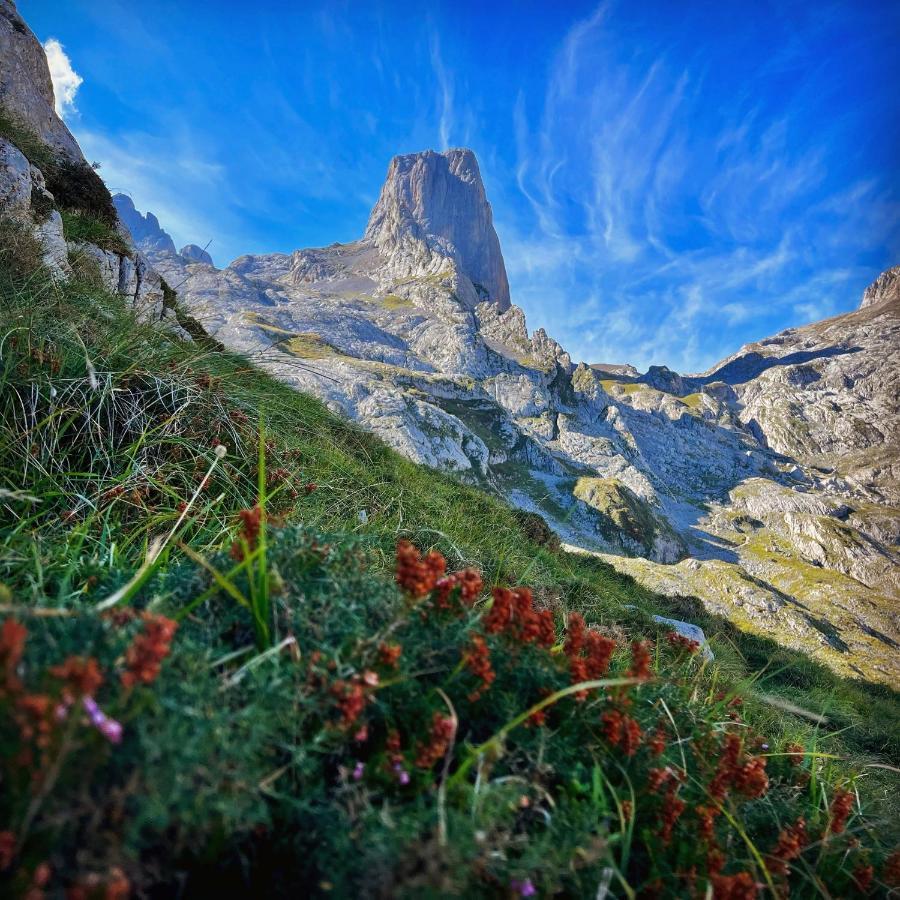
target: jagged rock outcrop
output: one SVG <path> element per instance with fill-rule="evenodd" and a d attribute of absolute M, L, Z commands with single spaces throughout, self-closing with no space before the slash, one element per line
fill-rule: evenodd
<path fill-rule="evenodd" d="M 115 208 L 120 220 L 126 227 L 132 239 L 141 250 L 160 253 L 176 253 L 175 245 L 169 234 L 162 229 L 158 220 L 154 214 L 149 212 L 143 215 L 137 211 L 131 198 L 118 192 L 112 197 Z"/>
<path fill-rule="evenodd" d="M 860 309 L 900 299 L 900 266 L 894 266 L 883 273 L 867 287 L 863 294 Z"/>
<path fill-rule="evenodd" d="M 7 139 L 0 137 L 0 218 L 23 229 L 34 237 L 41 246 L 44 264 L 55 277 L 67 277 L 71 272 L 60 212 L 53 207 L 53 197 L 46 189 L 44 178 L 40 170 L 32 166 L 22 152 Z"/>
<path fill-rule="evenodd" d="M 522 309 L 502 303 L 503 291 L 480 280 L 493 254 L 493 233 L 480 180 L 453 184 L 460 172 L 478 173 L 470 153 L 420 154 L 395 159 L 364 238 L 328 247 L 241 257 L 221 271 L 170 252 L 151 252 L 151 259 L 171 284 L 178 284 L 181 301 L 226 346 L 250 354 L 273 374 L 367 426 L 401 453 L 503 494 L 523 510 L 540 514 L 569 546 L 594 553 L 658 591 L 698 597 L 706 607 L 748 628 L 810 653 L 841 672 L 894 683 L 900 676 L 900 574 L 896 380 L 900 339 L 900 303 L 885 298 L 858 311 L 749 345 L 705 374 L 684 375 L 656 366 L 644 376 L 626 365 L 574 365 L 561 346 L 542 330 L 529 334 Z M 474 208 L 478 222 L 471 235 L 486 236 L 489 252 L 481 257 L 457 229 Z"/>
<path fill-rule="evenodd" d="M 84 163 L 84 157 L 75 139 L 55 111 L 53 87 L 44 49 L 17 11 L 14 3 L 9 0 L 0 0 L 0 110 L 33 133 L 53 151 L 76 163 Z"/>
<path fill-rule="evenodd" d="M 476 158 L 469 149 L 452 149 L 440 154 L 432 151 L 393 157 L 378 201 L 371 214 L 364 236 L 383 254 L 393 276 L 435 275 L 446 271 L 446 262 L 451 259 L 477 288 L 481 299 L 493 302 L 502 310 L 509 308 L 510 300 L 506 271 Z"/>

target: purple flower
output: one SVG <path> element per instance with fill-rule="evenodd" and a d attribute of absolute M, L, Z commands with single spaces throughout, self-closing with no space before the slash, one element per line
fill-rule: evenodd
<path fill-rule="evenodd" d="M 356 764 L 352 774 L 353 779 L 357 781 L 361 780 L 364 772 L 365 767 L 364 763 L 358 761 Z"/>
<path fill-rule="evenodd" d="M 106 716 L 92 697 L 84 697 L 82 702 L 91 723 L 112 743 L 116 744 L 120 742 L 122 737 L 123 729 L 122 725 L 117 721 Z"/>
<path fill-rule="evenodd" d="M 523 897 L 530 897 L 536 895 L 536 889 L 531 880 L 527 878 L 523 880 L 514 879 L 511 883 L 511 887 Z"/>
<path fill-rule="evenodd" d="M 123 726 L 116 720 L 107 718 L 103 724 L 98 727 L 100 731 L 111 743 L 116 744 L 121 742 L 123 731 Z"/>

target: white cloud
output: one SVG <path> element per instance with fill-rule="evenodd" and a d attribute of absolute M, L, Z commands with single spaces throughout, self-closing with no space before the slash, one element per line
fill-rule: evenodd
<path fill-rule="evenodd" d="M 75 110 L 75 99 L 78 90 L 84 79 L 73 69 L 71 62 L 62 45 L 56 38 L 50 38 L 44 43 L 44 47 L 49 67 L 54 93 L 56 111 L 62 118 Z"/>

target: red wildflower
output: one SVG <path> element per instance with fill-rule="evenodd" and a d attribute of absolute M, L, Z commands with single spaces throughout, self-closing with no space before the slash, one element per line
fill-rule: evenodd
<path fill-rule="evenodd" d="M 479 571 L 470 568 L 446 576 L 437 582 L 436 589 L 435 604 L 441 609 L 448 610 L 452 609 L 451 596 L 454 590 L 459 589 L 458 598 L 466 607 L 471 607 L 483 589 L 483 580 Z"/>
<path fill-rule="evenodd" d="M 64 663 L 50 668 L 49 671 L 52 676 L 66 682 L 64 692 L 68 695 L 67 699 L 93 695 L 103 682 L 103 677 L 96 659 L 71 656 L 66 659 Z"/>
<path fill-rule="evenodd" d="M 336 699 L 341 718 L 339 723 L 341 727 L 348 728 L 354 725 L 365 706 L 367 701 L 366 691 L 361 681 L 357 679 L 351 680 L 337 680 L 331 687 L 331 693 Z"/>
<path fill-rule="evenodd" d="M 874 876 L 874 869 L 872 865 L 865 865 L 861 863 L 853 869 L 852 876 L 855 883 L 860 892 L 867 893 L 871 886 Z"/>
<path fill-rule="evenodd" d="M 569 659 L 570 679 L 573 684 L 578 684 L 588 680 L 587 671 L 587 662 L 582 656 L 574 656 Z M 576 701 L 583 701 L 588 697 L 588 690 L 580 690 L 574 694 Z"/>
<path fill-rule="evenodd" d="M 539 619 L 538 628 L 537 642 L 540 646 L 550 649 L 556 642 L 556 626 L 553 614 L 550 609 L 543 609 L 538 614 Z"/>
<path fill-rule="evenodd" d="M 791 764 L 795 766 L 799 766 L 803 764 L 805 757 L 805 748 L 800 744 L 792 742 L 785 745 L 785 750 L 788 754 L 788 758 Z"/>
<path fill-rule="evenodd" d="M 583 617 L 578 613 L 573 612 L 568 616 L 567 627 L 567 635 L 564 647 L 564 651 L 570 658 L 579 655 L 584 645 L 586 628 Z"/>
<path fill-rule="evenodd" d="M 647 745 L 651 753 L 655 756 L 659 756 L 664 752 L 666 745 L 667 733 L 663 724 L 659 723 L 654 731 L 652 737 L 648 740 Z"/>
<path fill-rule="evenodd" d="M 555 641 L 555 626 L 551 610 L 538 611 L 534 609 L 532 593 L 528 587 L 522 587 L 512 589 L 496 587 L 492 589 L 493 603 L 484 620 L 484 628 L 490 634 L 506 633 L 511 639 L 526 643 L 537 643 L 542 646 L 550 647 Z"/>
<path fill-rule="evenodd" d="M 717 846 L 712 846 L 707 852 L 707 868 L 710 875 L 713 876 L 719 874 L 724 867 L 726 860 L 724 855 Z"/>
<path fill-rule="evenodd" d="M 751 756 L 735 774 L 733 783 L 738 792 L 749 798 L 758 798 L 765 794 L 769 786 L 769 780 L 765 772 L 766 764 L 766 758 Z"/>
<path fill-rule="evenodd" d="M 647 787 L 650 793 L 657 793 L 661 787 L 665 785 L 670 780 L 672 773 L 668 768 L 652 768 L 648 770 Z"/>
<path fill-rule="evenodd" d="M 808 843 L 805 820 L 801 817 L 790 827 L 781 831 L 776 844 L 769 856 L 768 867 L 773 874 L 787 876 L 788 872 L 788 862 L 798 857 Z"/>
<path fill-rule="evenodd" d="M 431 769 L 447 752 L 455 732 L 456 724 L 453 718 L 444 716 L 436 712 L 433 716 L 430 738 L 428 743 L 418 745 L 415 763 L 418 768 Z"/>
<path fill-rule="evenodd" d="M 408 541 L 402 540 L 397 543 L 396 554 L 396 581 L 404 591 L 414 598 L 422 598 L 430 593 L 444 574 L 446 567 L 446 562 L 443 556 L 433 549 L 423 559 L 419 551 Z"/>
<path fill-rule="evenodd" d="M 661 840 L 664 845 L 669 843 L 671 839 L 673 828 L 682 814 L 685 808 L 685 802 L 675 793 L 675 789 L 671 789 L 665 796 L 661 812 L 661 823 L 659 835 Z"/>
<path fill-rule="evenodd" d="M 12 618 L 7 618 L 0 629 L 0 680 L 0 696 L 9 693 L 17 693 L 21 688 L 21 683 L 15 671 L 22 657 L 27 636 L 27 628 L 16 620 Z"/>
<path fill-rule="evenodd" d="M 885 883 L 892 887 L 900 887 L 900 847 L 889 855 L 885 861 L 882 875 Z"/>
<path fill-rule="evenodd" d="M 493 587 L 492 592 L 493 601 L 490 609 L 484 619 L 484 627 L 486 632 L 490 634 L 497 634 L 503 631 L 512 623 L 514 592 L 508 588 Z"/>
<path fill-rule="evenodd" d="M 765 771 L 766 758 L 751 756 L 747 757 L 743 755 L 741 738 L 737 734 L 728 733 L 725 737 L 716 773 L 709 787 L 709 792 L 713 799 L 721 802 L 731 786 L 745 796 L 751 798 L 761 797 L 768 790 L 769 780 Z"/>
<path fill-rule="evenodd" d="M 20 736 L 24 742 L 34 742 L 36 746 L 42 749 L 48 747 L 53 727 L 53 710 L 54 706 L 49 696 L 41 694 L 26 694 L 16 701 L 15 716 L 20 732 Z"/>
<path fill-rule="evenodd" d="M 15 834 L 11 830 L 0 831 L 0 872 L 6 870 L 11 864 L 15 856 L 17 841 Z"/>
<path fill-rule="evenodd" d="M 240 562 L 244 557 L 244 543 L 252 551 L 256 546 L 262 525 L 263 510 L 257 505 L 251 509 L 244 509 L 239 511 L 238 515 L 241 521 L 241 527 L 238 533 L 238 539 L 232 544 L 230 555 Z"/>
<path fill-rule="evenodd" d="M 701 837 L 708 842 L 713 840 L 714 836 L 714 832 L 715 820 L 719 812 L 717 808 L 706 805 L 697 805 L 695 812 L 699 820 L 699 832 Z"/>
<path fill-rule="evenodd" d="M 402 653 L 402 647 L 398 644 L 390 644 L 382 643 L 378 649 L 378 657 L 380 664 L 388 668 L 395 668 Z"/>
<path fill-rule="evenodd" d="M 141 616 L 145 627 L 143 632 L 137 635 L 125 655 L 126 669 L 121 676 L 122 683 L 127 689 L 137 684 L 151 684 L 159 674 L 162 662 L 168 654 L 177 625 L 175 621 L 161 615 L 145 613 Z"/>
<path fill-rule="evenodd" d="M 587 662 L 586 669 L 589 679 L 600 679 L 608 672 L 611 658 L 616 646 L 615 641 L 594 630 L 589 630 L 586 634 L 584 640 L 585 653 Z"/>
<path fill-rule="evenodd" d="M 835 834 L 841 834 L 845 829 L 846 822 L 852 809 L 853 801 L 854 797 L 853 793 L 842 788 L 837 788 L 834 795 L 830 808 L 830 821 L 829 830 Z"/>
<path fill-rule="evenodd" d="M 645 680 L 652 677 L 652 659 L 651 650 L 652 644 L 648 641 L 634 641 L 632 644 L 632 665 L 628 672 L 629 677 Z"/>
<path fill-rule="evenodd" d="M 307 494 L 311 494 L 313 492 L 317 490 L 318 486 L 315 482 L 310 482 L 305 485 L 305 490 Z"/>
<path fill-rule="evenodd" d="M 484 638 L 473 633 L 470 647 L 465 651 L 464 660 L 466 666 L 480 681 L 480 686 L 469 695 L 469 700 L 473 702 L 477 700 L 488 690 L 495 679 L 496 675 L 491 665 L 489 649 Z"/>
<path fill-rule="evenodd" d="M 754 900 L 758 895 L 758 887 L 752 875 L 747 872 L 741 872 L 734 875 L 713 875 L 711 879 L 714 900 Z"/>
<path fill-rule="evenodd" d="M 638 748 L 642 734 L 641 728 L 637 721 L 617 710 L 608 710 L 602 715 L 601 720 L 604 736 L 610 744 L 621 748 L 627 757 L 634 755 Z"/>
<path fill-rule="evenodd" d="M 700 644 L 696 641 L 674 631 L 669 631 L 666 636 L 667 641 L 676 651 L 685 652 L 692 655 L 697 653 L 700 648 Z"/>

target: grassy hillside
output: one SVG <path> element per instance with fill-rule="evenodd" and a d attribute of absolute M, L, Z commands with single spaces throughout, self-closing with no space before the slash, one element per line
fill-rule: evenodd
<path fill-rule="evenodd" d="M 791 891 L 793 896 L 884 894 L 896 874 L 897 702 L 889 690 L 842 681 L 806 659 L 707 616 L 689 599 L 676 604 L 648 593 L 597 560 L 562 553 L 537 519 L 515 512 L 499 500 L 401 458 L 372 437 L 259 371 L 247 359 L 188 343 L 136 320 L 80 266 L 80 281 L 50 284 L 26 235 L 8 229 L 0 263 L 0 891 L 118 897 L 132 889 L 151 895 L 530 896 L 656 896 L 747 897 Z M 705 628 L 716 657 L 712 664 L 650 620 L 653 612 L 690 619 Z"/>

